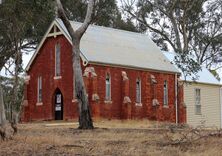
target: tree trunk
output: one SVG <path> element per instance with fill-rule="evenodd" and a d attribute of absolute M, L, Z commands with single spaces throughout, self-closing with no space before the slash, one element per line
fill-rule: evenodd
<path fill-rule="evenodd" d="M 78 42 L 76 42 L 72 44 L 76 46 L 73 47 L 73 72 L 75 75 L 74 77 L 75 85 L 74 85 L 76 93 L 75 94 L 78 100 L 79 116 L 79 128 L 82 129 L 94 129 L 93 124 L 89 107 L 89 103 L 87 94 L 86 92 L 84 83 L 82 73 L 80 57 L 80 47 Z"/>
<path fill-rule="evenodd" d="M 94 129 L 90 111 L 88 97 L 86 93 L 86 91 L 83 79 L 81 66 L 80 55 L 80 42 L 81 38 L 90 24 L 94 6 L 94 0 L 89 0 L 87 9 L 87 13 L 83 24 L 75 31 L 74 30 L 64 11 L 63 7 L 60 1 L 61 0 L 57 0 L 58 12 L 59 17 L 61 18 L 69 33 L 72 39 L 72 53 L 73 57 L 72 61 L 73 65 L 73 88 L 75 91 L 75 95 L 78 101 L 79 113 L 79 128 L 82 129 Z"/>
<path fill-rule="evenodd" d="M 0 135 L 3 140 L 5 140 L 6 136 L 6 122 L 5 109 L 4 105 L 3 92 L 1 84 L 0 85 Z"/>
<path fill-rule="evenodd" d="M 17 130 L 18 118 L 18 113 L 16 109 L 16 107 L 18 100 L 18 91 L 19 79 L 18 74 L 19 76 L 19 69 L 20 61 L 22 56 L 21 55 L 21 51 L 19 50 L 17 50 L 15 60 L 15 70 L 14 79 L 13 90 L 13 94 L 14 98 L 12 100 L 11 120 L 11 122 L 10 120 L 11 126 L 14 132 L 13 133 L 14 135 L 17 134 Z"/>

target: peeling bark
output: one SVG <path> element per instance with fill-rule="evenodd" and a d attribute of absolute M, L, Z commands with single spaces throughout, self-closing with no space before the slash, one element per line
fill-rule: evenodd
<path fill-rule="evenodd" d="M 85 87 L 82 73 L 80 57 L 80 41 L 82 37 L 89 25 L 90 24 L 94 6 L 94 0 L 89 0 L 88 4 L 87 13 L 83 25 L 75 31 L 72 27 L 70 22 L 65 14 L 63 7 L 60 1 L 61 0 L 56 0 L 58 8 L 58 15 L 62 20 L 68 31 L 72 39 L 72 52 L 73 60 L 72 58 L 73 64 L 73 79 L 74 77 L 73 83 L 74 81 L 73 87 L 75 90 L 75 95 L 78 101 L 79 115 L 79 128 L 82 129 L 94 129 L 93 124 L 91 116 L 88 98 Z"/>
<path fill-rule="evenodd" d="M 3 140 L 5 140 L 6 136 L 6 122 L 5 109 L 4 105 L 3 92 L 1 85 L 0 83 L 0 135 Z"/>

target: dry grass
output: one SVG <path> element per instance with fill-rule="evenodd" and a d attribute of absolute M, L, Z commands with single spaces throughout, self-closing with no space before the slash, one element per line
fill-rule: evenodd
<path fill-rule="evenodd" d="M 181 133 L 181 130 L 172 133 L 161 124 L 152 122 L 146 120 L 142 121 L 122 121 L 114 120 L 110 121 L 104 120 L 100 120 L 95 122 L 96 129 L 92 130 L 77 130 L 77 123 L 60 124 L 42 123 L 23 124 L 19 125 L 19 132 L 13 139 L 5 142 L 0 142 L 0 155 L 73 155 L 102 155 L 100 156 L 109 155 L 115 155 L 113 156 L 126 155 L 132 156 L 139 155 L 170 155 L 168 156 L 185 155 L 187 156 L 192 155 L 221 155 L 222 149 L 222 138 L 211 137 L 202 139 L 189 145 L 177 146 L 163 145 L 162 143 L 167 141 L 165 135 L 169 133 L 174 136 L 177 136 Z M 186 131 L 186 129 L 182 130 L 182 131 Z M 160 128 L 155 127 L 162 127 Z"/>

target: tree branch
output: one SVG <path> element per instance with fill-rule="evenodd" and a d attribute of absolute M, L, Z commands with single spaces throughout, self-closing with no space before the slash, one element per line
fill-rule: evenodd
<path fill-rule="evenodd" d="M 67 17 L 65 13 L 62 5 L 60 0 L 56 0 L 57 5 L 58 9 L 58 17 L 60 17 L 61 18 L 69 33 L 72 39 L 72 40 L 76 40 L 75 35 L 75 33 L 72 27 L 70 22 Z"/>
<path fill-rule="evenodd" d="M 167 42 L 171 45 L 174 50 L 176 50 L 176 48 L 172 41 L 170 40 L 168 36 L 159 30 L 150 26 L 146 21 L 147 20 L 142 20 L 134 14 L 129 10 L 126 10 L 128 13 L 141 23 L 143 24 L 148 28 L 154 32 L 159 34 L 163 36 Z"/>
<path fill-rule="evenodd" d="M 91 22 L 92 18 L 93 10 L 95 1 L 94 0 L 90 0 L 87 8 L 87 12 L 84 22 L 81 26 L 81 27 L 78 28 L 75 32 L 80 39 L 88 27 Z"/>

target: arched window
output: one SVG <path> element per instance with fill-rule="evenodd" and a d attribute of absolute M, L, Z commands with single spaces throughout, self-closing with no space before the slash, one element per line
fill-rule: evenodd
<path fill-rule="evenodd" d="M 138 78 L 136 81 L 136 103 L 141 103 L 141 80 Z"/>
<path fill-rule="evenodd" d="M 40 103 L 42 102 L 42 78 L 40 75 L 37 80 L 37 84 L 38 82 L 37 87 L 37 102 Z"/>
<path fill-rule="evenodd" d="M 106 95 L 105 99 L 107 100 L 111 100 L 111 78 L 110 74 L 106 74 L 106 83 L 105 81 L 106 85 Z"/>
<path fill-rule="evenodd" d="M 164 105 L 168 105 L 168 85 L 166 79 L 164 82 L 164 102 L 163 100 L 164 104 Z"/>
<path fill-rule="evenodd" d="M 60 63 L 61 65 L 60 58 L 60 44 L 58 43 L 56 43 L 55 48 L 55 76 L 60 76 L 61 74 Z"/>

